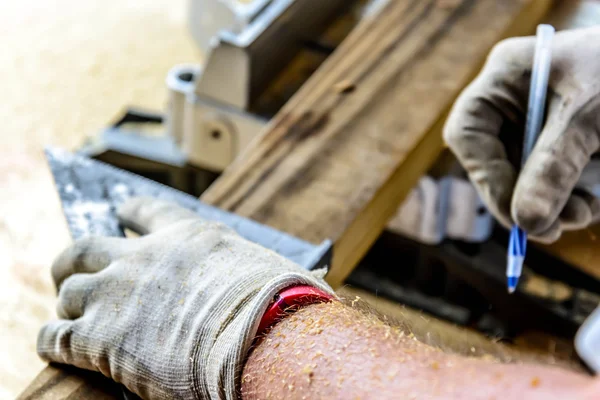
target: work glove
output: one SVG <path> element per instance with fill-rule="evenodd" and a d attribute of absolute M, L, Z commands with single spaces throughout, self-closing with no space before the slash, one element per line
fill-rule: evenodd
<path fill-rule="evenodd" d="M 580 177 L 599 147 L 600 109 L 600 27 L 556 33 L 552 48 L 552 63 L 547 102 L 547 117 L 540 136 L 523 169 L 519 172 L 533 58 L 536 39 L 532 37 L 514 38 L 500 42 L 491 52 L 482 71 L 457 99 L 445 125 L 444 138 L 463 166 L 492 214 L 507 228 L 515 222 L 534 239 L 547 243 L 557 240 L 563 231 L 581 229 L 597 221 L 600 214 L 600 202 L 591 193 L 591 185 L 600 182 L 600 172 L 591 174 L 592 180 L 582 184 Z"/>
<path fill-rule="evenodd" d="M 90 237 L 78 241 L 59 256 L 52 267 L 52 276 L 59 290 L 57 311 L 60 319 L 44 326 L 38 336 L 38 353 L 45 360 L 97 371 L 123 384 L 131 391 L 146 399 L 234 399 L 238 397 L 240 376 L 247 353 L 256 333 L 261 317 L 275 294 L 284 288 L 298 284 L 312 285 L 333 295 L 331 288 L 322 280 L 323 271 L 312 273 L 273 252 L 246 240 L 224 225 L 205 221 L 192 212 L 175 205 L 147 198 L 128 200 L 119 210 L 119 217 L 124 225 L 147 235 L 132 239 L 100 237 Z"/>

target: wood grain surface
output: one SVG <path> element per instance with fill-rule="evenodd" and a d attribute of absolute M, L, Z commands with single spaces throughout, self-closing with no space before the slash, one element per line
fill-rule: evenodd
<path fill-rule="evenodd" d="M 22 400 L 45 400 L 68 399 L 90 399 L 99 400 L 118 399 L 122 397 L 122 393 L 119 388 L 114 382 L 100 374 L 69 367 L 61 366 L 47 366 L 17 399 Z"/>

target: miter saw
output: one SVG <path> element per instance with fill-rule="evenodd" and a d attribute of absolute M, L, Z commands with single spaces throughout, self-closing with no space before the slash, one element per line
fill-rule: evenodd
<path fill-rule="evenodd" d="M 187 64 L 174 66 L 165 78 L 170 100 L 166 112 L 158 113 L 131 109 L 82 149 L 80 153 L 154 180 L 198 197 L 251 141 L 341 42 L 361 19 L 369 17 L 389 0 L 190 0 L 189 25 L 192 36 L 204 56 L 202 65 Z M 569 337 L 599 302 L 600 282 L 543 253 L 532 251 L 530 261 L 537 257 L 544 271 L 526 268 L 521 292 L 511 298 L 505 293 L 503 273 L 506 237 L 503 231 L 497 228 L 476 192 L 461 172 L 446 168 L 443 172 L 422 178 L 388 225 L 388 229 L 349 280 L 354 284 L 460 324 L 473 326 L 500 336 L 510 335 L 522 328 L 542 329 Z M 566 290 L 556 290 L 558 281 L 569 283 Z M 544 287 L 548 293 L 540 293 L 540 278 Z M 516 309 L 523 311 L 518 316 L 508 311 Z M 528 289 L 536 281 L 537 293 Z M 405 260 L 400 268 L 397 260 Z M 153 133 L 158 126 L 160 135 Z"/>

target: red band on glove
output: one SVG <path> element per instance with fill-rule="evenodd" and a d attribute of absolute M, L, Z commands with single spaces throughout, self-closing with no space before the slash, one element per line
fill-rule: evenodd
<path fill-rule="evenodd" d="M 263 316 L 259 325 L 257 335 L 262 334 L 285 316 L 294 311 L 298 310 L 300 307 L 312 304 L 332 301 L 334 298 L 326 292 L 311 286 L 302 285 L 304 286 L 296 286 L 285 289 L 278 294 L 274 296 L 274 301 L 269 307 Z"/>

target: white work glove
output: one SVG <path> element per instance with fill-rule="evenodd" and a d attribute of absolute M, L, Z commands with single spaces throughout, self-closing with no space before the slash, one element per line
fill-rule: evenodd
<path fill-rule="evenodd" d="M 563 231 L 583 228 L 597 221 L 600 214 L 600 202 L 590 192 L 588 187 L 577 187 L 580 176 L 590 161 L 590 157 L 599 150 L 600 106 L 600 27 L 561 32 L 556 34 L 553 44 L 553 55 L 548 94 L 547 119 L 537 143 L 523 169 L 517 175 L 517 169 L 520 165 L 520 151 L 523 145 L 523 136 L 535 42 L 535 37 L 514 38 L 500 42 L 489 55 L 487 62 L 480 74 L 464 91 L 455 103 L 445 126 L 444 137 L 450 147 L 466 170 L 490 211 L 507 228 L 515 222 L 535 239 L 544 242 L 556 241 Z M 600 182 L 600 174 L 596 174 L 594 183 Z"/>
<path fill-rule="evenodd" d="M 298 284 L 313 285 L 333 295 L 332 289 L 322 280 L 323 272 L 311 273 L 273 252 L 242 238 L 225 225 L 203 221 L 191 211 L 172 204 L 147 198 L 131 199 L 119 209 L 119 217 L 124 225 L 148 235 L 133 239 L 92 237 L 80 240 L 61 254 L 52 267 L 53 278 L 59 290 L 58 313 L 60 320 L 51 322 L 41 329 L 38 339 L 38 353 L 45 360 L 97 371 L 125 385 L 128 389 L 146 399 L 234 399 L 238 397 L 241 371 L 249 348 L 255 336 L 262 315 L 275 294 L 285 287 Z"/>

